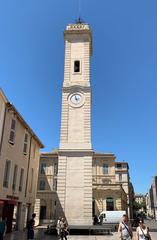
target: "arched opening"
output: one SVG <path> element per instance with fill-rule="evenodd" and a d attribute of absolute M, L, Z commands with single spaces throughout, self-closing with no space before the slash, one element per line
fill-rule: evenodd
<path fill-rule="evenodd" d="M 107 197 L 106 200 L 106 210 L 109 211 L 114 211 L 114 199 L 111 197 Z"/>

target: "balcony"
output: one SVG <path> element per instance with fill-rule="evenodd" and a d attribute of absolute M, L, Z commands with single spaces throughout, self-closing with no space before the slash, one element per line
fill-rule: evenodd
<path fill-rule="evenodd" d="M 92 181 L 94 185 L 104 184 L 104 185 L 108 184 L 106 185 L 110 184 L 114 184 L 115 182 L 115 175 L 93 175 Z"/>

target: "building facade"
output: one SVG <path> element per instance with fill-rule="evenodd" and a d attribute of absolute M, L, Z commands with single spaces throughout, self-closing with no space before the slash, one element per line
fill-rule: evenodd
<path fill-rule="evenodd" d="M 149 192 L 145 194 L 147 195 L 145 196 L 146 200 L 146 211 L 147 217 L 148 217 L 152 218 L 154 214 L 153 213 L 151 206 L 150 192 L 149 194 Z"/>
<path fill-rule="evenodd" d="M 91 96 L 90 73 L 90 61 L 92 54 L 92 32 L 89 24 L 79 22 L 67 25 L 64 33 L 65 49 L 64 78 L 62 92 L 62 107 L 61 118 L 60 141 L 59 148 L 55 157 L 55 153 L 41 154 L 41 168 L 44 161 L 49 158 L 47 168 L 50 164 L 52 169 L 54 164 L 57 160 L 57 176 L 52 175 L 50 180 L 46 169 L 45 178 L 39 173 L 38 188 L 38 192 L 37 196 L 42 203 L 47 205 L 46 210 L 40 205 L 40 217 L 55 216 L 65 216 L 70 225 L 92 225 L 93 221 L 92 218 L 94 214 L 98 215 L 103 210 L 125 210 L 130 214 L 131 203 L 130 186 L 131 186 L 127 163 L 115 163 L 115 154 L 99 153 L 94 152 L 91 141 L 91 109 L 92 105 Z M 57 179 L 57 185 L 56 198 L 54 195 L 54 189 L 52 189 L 52 185 L 47 182 L 55 182 L 51 179 Z M 53 209 L 48 207 L 52 201 L 56 203 Z M 41 190 L 41 184 L 47 187 L 45 190 Z M 50 197 L 47 196 L 54 196 L 54 200 Z M 42 183 L 42 178 L 46 179 Z M 42 210 L 45 214 L 41 214 Z"/>
<path fill-rule="evenodd" d="M 58 163 L 58 151 L 55 151 L 51 153 L 42 153 L 40 157 L 39 173 L 38 177 L 37 204 L 37 210 L 36 214 L 40 217 L 36 219 L 40 224 L 45 223 L 48 219 L 48 222 L 53 219 L 55 219 L 58 217 L 57 214 L 57 208 L 56 210 L 57 204 L 57 193 L 56 195 L 57 189 L 57 183 Z"/>
<path fill-rule="evenodd" d="M 154 176 L 153 179 L 151 186 L 147 195 L 146 201 L 147 213 L 148 216 L 154 218 L 156 221 L 157 219 L 157 176 Z"/>
<path fill-rule="evenodd" d="M 92 170 L 92 200 L 91 198 L 92 206 L 92 215 L 98 215 L 105 210 L 109 211 L 118 210 L 122 210 L 126 211 L 132 220 L 133 210 L 132 205 L 134 197 L 134 193 L 132 185 L 130 181 L 128 163 L 124 162 L 115 162 L 116 158 L 114 154 L 108 153 L 93 153 Z M 42 153 L 40 159 L 40 163 L 38 181 L 38 185 L 37 198 L 39 205 L 38 209 L 39 209 L 40 214 L 37 211 L 37 215 L 39 215 L 39 224 L 46 223 L 56 219 L 59 217 L 60 213 L 58 210 L 61 206 L 59 206 L 59 201 L 57 192 L 58 164 L 58 157 L 60 151 L 56 150 L 50 153 Z M 120 171 L 122 175 L 118 175 Z"/>
<path fill-rule="evenodd" d="M 7 221 L 7 232 L 11 231 L 14 222 L 16 228 L 21 229 L 26 225 L 27 219 L 33 211 L 34 206 L 36 197 L 37 182 L 39 159 L 39 150 L 43 146 L 41 142 L 21 116 L 13 105 L 8 102 L 1 89 L 0 91 L 0 119 L 1 117 L 0 126 L 0 161 L 1 165 L 0 190 L 0 216 Z"/>

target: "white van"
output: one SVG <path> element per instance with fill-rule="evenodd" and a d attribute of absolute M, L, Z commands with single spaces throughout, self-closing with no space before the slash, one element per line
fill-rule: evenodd
<path fill-rule="evenodd" d="M 102 211 L 98 217 L 100 223 L 104 224 L 107 223 L 118 223 L 122 221 L 122 218 L 125 213 L 126 215 L 126 212 L 124 211 Z"/>

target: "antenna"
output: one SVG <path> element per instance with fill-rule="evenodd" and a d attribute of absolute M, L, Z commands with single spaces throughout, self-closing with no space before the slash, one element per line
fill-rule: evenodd
<path fill-rule="evenodd" d="M 83 23 L 83 21 L 81 17 L 81 0 L 78 0 L 78 17 L 76 21 L 76 23 L 81 23 L 79 24 Z"/>
<path fill-rule="evenodd" d="M 81 0 L 78 0 L 78 19 L 82 18 L 81 17 Z"/>

